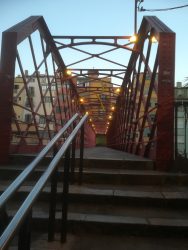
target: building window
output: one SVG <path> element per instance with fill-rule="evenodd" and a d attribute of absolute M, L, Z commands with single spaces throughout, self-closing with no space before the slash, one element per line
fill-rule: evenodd
<path fill-rule="evenodd" d="M 154 122 L 155 118 L 155 114 L 151 114 L 149 115 L 152 122 Z"/>
<path fill-rule="evenodd" d="M 19 86 L 20 85 L 15 84 L 14 87 L 13 92 L 16 93 L 18 92 Z"/>
<path fill-rule="evenodd" d="M 106 101 L 107 100 L 107 96 L 103 94 L 102 95 L 101 93 L 100 98 L 102 101 Z"/>
<path fill-rule="evenodd" d="M 47 88 L 47 85 L 42 85 L 42 89 L 44 92 Z"/>
<path fill-rule="evenodd" d="M 56 86 L 55 85 L 51 85 L 51 90 L 54 91 L 56 90 Z"/>
<path fill-rule="evenodd" d="M 31 120 L 31 114 L 25 114 L 25 122 L 27 123 L 31 123 L 32 118 Z"/>
<path fill-rule="evenodd" d="M 50 96 L 44 96 L 44 102 L 47 103 L 51 103 L 51 99 Z"/>
<path fill-rule="evenodd" d="M 61 113 L 61 110 L 59 106 L 56 106 L 56 113 Z"/>
<path fill-rule="evenodd" d="M 177 124 L 177 128 L 180 129 L 184 128 L 184 119 L 178 119 Z"/>
<path fill-rule="evenodd" d="M 34 107 L 33 98 L 30 98 L 30 102 L 29 102 L 29 98 L 27 96 L 25 104 L 26 107 L 30 107 L 30 103 L 31 103 L 31 106 Z"/>
<path fill-rule="evenodd" d="M 144 131 L 143 136 L 144 134 L 144 138 L 145 137 L 150 135 L 150 129 L 149 128 L 145 128 Z"/>
<path fill-rule="evenodd" d="M 68 89 L 70 88 L 70 84 L 68 83 L 66 83 L 67 90 Z"/>
<path fill-rule="evenodd" d="M 34 87 L 29 87 L 29 93 L 30 97 L 34 97 L 34 89 L 35 91 Z"/>
<path fill-rule="evenodd" d="M 46 78 L 41 78 L 40 81 L 41 83 L 45 83 L 46 82 Z"/>
<path fill-rule="evenodd" d="M 43 118 L 42 115 L 39 119 L 39 123 L 41 124 L 45 124 L 46 120 L 44 116 Z"/>

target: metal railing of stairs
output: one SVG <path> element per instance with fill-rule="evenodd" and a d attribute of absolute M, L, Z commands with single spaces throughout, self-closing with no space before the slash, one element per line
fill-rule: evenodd
<path fill-rule="evenodd" d="M 84 123 L 86 122 L 88 115 L 84 115 L 80 120 L 76 126 L 75 121 L 79 118 L 79 114 L 75 114 L 44 148 L 38 155 L 8 187 L 0 197 L 0 210 L 5 208 L 6 204 L 11 198 L 23 183 L 35 170 L 38 165 L 42 161 L 49 151 L 53 150 L 54 154 L 53 159 L 43 172 L 40 177 L 33 186 L 32 189 L 19 208 L 5 229 L 0 238 L 0 249 L 3 250 L 8 247 L 16 233 L 18 234 L 18 250 L 30 250 L 30 240 L 31 234 L 30 223 L 32 219 L 32 209 L 33 205 L 39 196 L 48 181 L 51 180 L 51 194 L 49 202 L 49 215 L 48 236 L 48 240 L 50 241 L 54 240 L 55 228 L 56 195 L 57 191 L 57 179 L 58 167 L 63 166 L 64 173 L 63 178 L 62 214 L 61 233 L 61 242 L 65 242 L 67 233 L 67 211 L 69 186 L 70 180 L 74 180 L 75 160 L 75 144 L 76 138 L 81 130 L 80 141 L 80 153 L 79 176 L 79 183 L 81 184 L 82 180 L 83 162 L 84 136 Z M 58 142 L 68 129 L 72 131 L 63 144 L 58 146 Z M 70 162 L 70 152 L 71 154 L 71 165 Z"/>

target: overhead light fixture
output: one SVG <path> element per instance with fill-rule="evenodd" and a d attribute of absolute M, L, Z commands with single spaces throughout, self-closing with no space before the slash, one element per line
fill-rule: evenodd
<path fill-rule="evenodd" d="M 132 35 L 129 40 L 132 44 L 133 43 L 137 42 L 138 39 L 136 35 Z"/>
<path fill-rule="evenodd" d="M 120 88 L 118 88 L 114 91 L 117 93 L 120 93 L 121 89 L 120 91 Z"/>
<path fill-rule="evenodd" d="M 66 69 L 66 74 L 67 76 L 71 76 L 72 75 L 72 71 L 70 69 Z"/>
<path fill-rule="evenodd" d="M 84 99 L 82 98 L 79 99 L 80 103 L 84 103 Z"/>
<path fill-rule="evenodd" d="M 153 43 L 157 43 L 157 40 L 155 36 L 152 36 L 151 39 L 152 44 Z"/>

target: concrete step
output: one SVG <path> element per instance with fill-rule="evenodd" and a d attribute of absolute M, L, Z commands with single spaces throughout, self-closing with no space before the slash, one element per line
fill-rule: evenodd
<path fill-rule="evenodd" d="M 188 185 L 188 174 L 178 173 L 169 173 L 151 170 L 131 170 L 119 169 L 91 168 L 87 168 L 83 170 L 83 182 L 86 183 L 110 184 L 119 185 L 172 185 L 170 184 L 177 185 Z M 15 179 L 21 172 L 24 168 L 24 166 L 19 165 L 10 165 L 6 166 L 0 166 L 0 180 L 6 180 Z M 29 178 L 29 180 L 35 180 L 40 177 L 46 167 L 39 166 L 33 173 Z M 63 179 L 63 167 L 59 167 L 59 181 Z M 78 167 L 75 170 L 75 179 L 78 180 Z"/>
<path fill-rule="evenodd" d="M 99 205 L 102 204 L 106 205 L 109 204 L 116 206 L 117 205 L 125 205 L 146 206 L 169 207 L 180 208 L 184 207 L 188 207 L 188 187 L 186 186 L 135 186 L 127 186 L 105 185 L 100 186 L 91 184 L 89 185 L 84 184 L 83 186 L 77 185 L 70 185 L 69 190 L 69 200 L 71 203 L 88 205 L 87 203 L 93 204 L 95 203 Z M 18 201 L 22 201 L 28 194 L 31 190 L 35 182 L 27 182 L 22 186 L 12 198 L 12 200 Z M 48 201 L 50 196 L 50 183 L 48 183 L 39 197 L 39 201 Z M 62 198 L 62 183 L 59 182 L 57 190 L 57 201 L 60 201 Z M 5 181 L 1 181 L 0 188 L 1 194 L 6 188 L 10 182 Z"/>
<path fill-rule="evenodd" d="M 147 206 L 135 206 L 135 204 L 122 204 L 118 203 L 115 205 L 111 201 L 105 203 L 96 201 L 92 201 L 88 202 L 84 201 L 77 202 L 73 201 L 69 201 L 69 213 L 77 213 L 89 215 L 95 214 L 98 215 L 106 215 L 131 217 L 150 218 L 158 218 L 181 219 L 188 219 L 188 211 L 186 206 L 182 206 L 178 209 L 173 207 L 164 206 L 158 207 L 154 205 L 156 204 L 151 204 Z M 43 216 L 43 212 L 47 218 L 47 216 L 49 209 L 49 201 L 41 201 L 41 199 L 35 203 L 33 209 L 34 214 Z M 18 201 L 12 201 L 7 204 L 6 208 L 11 214 L 19 208 L 20 205 Z M 58 201 L 56 205 L 56 211 L 57 213 L 62 211 L 62 202 Z"/>
<path fill-rule="evenodd" d="M 140 215 L 139 213 L 134 216 L 128 215 L 103 214 L 95 213 L 90 213 L 68 212 L 68 228 L 69 232 L 77 231 L 81 231 L 107 233 L 112 233 L 118 235 L 120 234 L 125 235 L 145 235 L 149 236 L 154 235 L 161 235 L 165 236 L 169 235 L 184 236 L 188 236 L 188 217 L 182 216 L 178 217 L 178 215 L 175 217 L 171 215 L 162 217 L 152 216 L 152 214 L 145 216 Z M 33 208 L 32 227 L 34 231 L 41 230 L 44 232 L 47 232 L 48 224 L 48 213 L 41 209 L 38 211 Z M 61 226 L 61 212 L 56 212 L 56 232 L 60 232 Z M 14 211 L 9 211 L 10 218 L 14 213 Z"/>
<path fill-rule="evenodd" d="M 97 158 L 93 156 L 87 157 L 83 159 L 83 164 L 84 168 L 100 168 L 111 169 L 115 169 L 120 168 L 118 169 L 143 170 L 152 170 L 154 169 L 154 165 L 153 161 L 145 158 L 139 157 L 134 157 L 136 158 L 130 157 L 123 157 L 114 159 L 113 156 L 111 159 L 109 155 L 105 157 L 103 154 L 103 158 Z M 35 155 L 22 155 L 16 154 L 18 155 L 12 155 L 11 158 L 10 163 L 13 165 L 18 165 L 18 164 L 26 166 L 27 165 L 37 156 Z M 40 165 L 45 166 L 50 163 L 52 159 L 52 155 L 49 155 L 43 159 Z M 77 156 L 75 160 L 76 166 L 79 166 L 79 156 Z"/>

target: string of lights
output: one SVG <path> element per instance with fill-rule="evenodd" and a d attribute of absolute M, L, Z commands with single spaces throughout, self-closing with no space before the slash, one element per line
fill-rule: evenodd
<path fill-rule="evenodd" d="M 188 7 L 188 4 L 180 6 L 178 6 L 169 8 L 157 9 L 146 9 L 142 7 L 138 7 L 138 11 L 140 12 L 147 11 L 153 12 L 158 11 L 167 11 L 183 8 Z"/>

